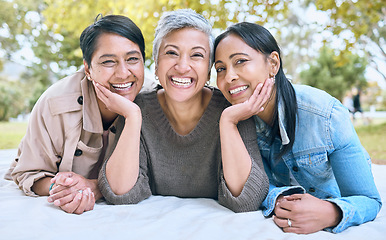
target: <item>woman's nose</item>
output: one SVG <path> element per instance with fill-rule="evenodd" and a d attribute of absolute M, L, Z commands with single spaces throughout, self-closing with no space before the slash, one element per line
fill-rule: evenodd
<path fill-rule="evenodd" d="M 125 61 L 124 63 L 122 63 L 118 64 L 117 68 L 115 70 L 115 75 L 117 78 L 126 79 L 131 75 L 131 73 L 129 68 L 126 63 Z"/>
<path fill-rule="evenodd" d="M 191 69 L 190 60 L 188 57 L 182 56 L 177 60 L 175 67 L 176 70 L 180 73 L 185 73 L 189 71 Z"/>

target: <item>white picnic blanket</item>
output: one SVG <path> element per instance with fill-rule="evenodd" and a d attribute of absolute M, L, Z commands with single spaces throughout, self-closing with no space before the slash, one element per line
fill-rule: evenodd
<path fill-rule="evenodd" d="M 310 239 L 314 240 L 323 239 L 346 239 L 351 240 L 360 239 L 377 240 L 386 239 L 386 209 L 385 205 L 374 221 L 350 228 L 339 234 L 334 234 L 322 231 L 308 235 L 300 235 L 284 233 L 275 225 L 271 218 L 263 218 L 261 211 L 246 213 L 235 213 L 219 205 L 216 201 L 209 199 L 184 199 L 172 197 L 153 196 L 136 205 L 122 205 L 118 206 L 108 205 L 102 201 L 98 202 L 93 210 L 80 215 L 68 214 L 47 202 L 47 197 L 29 197 L 24 195 L 13 182 L 5 180 L 3 177 L 12 159 L 16 155 L 16 150 L 0 151 L 0 239 L 53 239 L 57 240 L 64 239 L 68 240 L 79 239 L 107 240 L 112 239 L 158 239 L 209 240 L 268 239 L 280 240 L 303 239 Z M 377 165 L 373 164 L 373 173 L 383 201 L 386 199 L 386 165 Z"/>

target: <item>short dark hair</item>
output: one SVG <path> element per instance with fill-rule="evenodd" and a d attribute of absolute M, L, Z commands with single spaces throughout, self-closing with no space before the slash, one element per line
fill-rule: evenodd
<path fill-rule="evenodd" d="M 296 117 L 298 109 L 295 91 L 291 83 L 287 78 L 284 73 L 282 66 L 281 51 L 275 39 L 267 29 L 260 25 L 253 23 L 245 22 L 241 22 L 227 28 L 227 30 L 221 34 L 215 39 L 214 49 L 215 51 L 221 40 L 229 35 L 233 34 L 240 37 L 247 45 L 266 56 L 268 58 L 272 52 L 276 51 L 279 54 L 280 66 L 279 70 L 275 77 L 276 97 L 275 101 L 276 105 L 272 121 L 273 125 L 270 138 L 272 142 L 279 133 L 278 114 L 278 103 L 280 99 L 283 104 L 285 116 L 285 125 L 288 136 L 290 140 L 290 144 L 284 145 L 277 157 L 281 157 L 291 149 L 295 140 Z"/>
<path fill-rule="evenodd" d="M 100 14 L 96 18 L 94 23 L 87 27 L 82 33 L 80 37 L 80 47 L 82 51 L 83 58 L 90 67 L 91 61 L 92 56 L 95 51 L 96 46 L 98 38 L 104 33 L 114 33 L 126 38 L 138 45 L 144 60 L 145 60 L 145 47 L 144 38 L 141 31 L 138 27 L 132 20 L 127 17 L 120 15 L 109 15 L 99 18 Z"/>

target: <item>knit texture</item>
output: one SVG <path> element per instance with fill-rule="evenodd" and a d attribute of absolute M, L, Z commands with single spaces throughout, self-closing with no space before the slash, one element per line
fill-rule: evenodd
<path fill-rule="evenodd" d="M 140 160 L 140 171 L 137 183 L 129 192 L 123 195 L 116 195 L 112 192 L 105 175 L 105 169 L 106 161 L 102 168 L 99 181 L 101 190 L 107 201 L 114 204 L 120 204 L 135 203 L 148 197 L 152 194 L 156 195 L 173 196 L 191 198 L 210 198 L 218 200 L 220 204 L 236 212 L 241 212 L 257 210 L 268 192 L 268 179 L 264 171 L 256 139 L 256 134 L 254 122 L 252 118 L 239 123 L 238 128 L 245 144 L 252 159 L 252 169 L 242 192 L 238 197 L 234 197 L 228 189 L 222 174 L 222 167 L 219 128 L 219 120 L 222 112 L 229 104 L 218 89 L 214 89 L 212 97 L 203 115 L 196 126 L 189 134 L 182 136 L 175 132 L 165 115 L 158 101 L 156 91 L 138 94 L 135 102 L 141 107 L 143 121 L 141 133 Z M 124 119 L 118 123 L 120 132 L 123 127 Z"/>

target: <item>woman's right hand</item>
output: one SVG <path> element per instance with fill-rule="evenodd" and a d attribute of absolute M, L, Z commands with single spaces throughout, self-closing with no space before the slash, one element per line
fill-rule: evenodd
<path fill-rule="evenodd" d="M 224 121 L 226 119 L 234 124 L 236 124 L 240 121 L 250 118 L 252 116 L 264 111 L 264 106 L 266 106 L 271 95 L 273 89 L 274 83 L 271 78 L 265 80 L 264 85 L 261 82 L 257 85 L 253 93 L 249 98 L 249 99 L 242 103 L 233 105 L 225 109 L 221 117 Z"/>
<path fill-rule="evenodd" d="M 49 192 L 49 196 L 47 201 L 59 207 L 64 211 L 68 213 L 82 214 L 83 212 L 91 210 L 94 208 L 95 201 L 101 197 L 101 194 L 97 185 L 97 180 L 87 179 L 78 174 L 71 172 L 59 172 L 55 177 L 50 180 L 53 186 Z"/>
<path fill-rule="evenodd" d="M 273 219 L 276 225 L 280 227 L 285 232 L 290 232 L 300 234 L 308 234 L 316 232 L 329 227 L 334 227 L 339 224 L 342 218 L 342 212 L 338 206 L 334 203 L 320 199 L 306 193 L 307 194 L 295 194 L 287 196 L 282 196 L 278 197 L 274 210 L 274 215 Z"/>
<path fill-rule="evenodd" d="M 92 81 L 98 98 L 99 99 L 103 102 L 109 111 L 114 112 L 126 118 L 127 118 L 134 113 L 140 113 L 140 108 L 135 103 L 116 93 L 111 92 L 111 91 L 100 84 L 98 82 Z"/>

